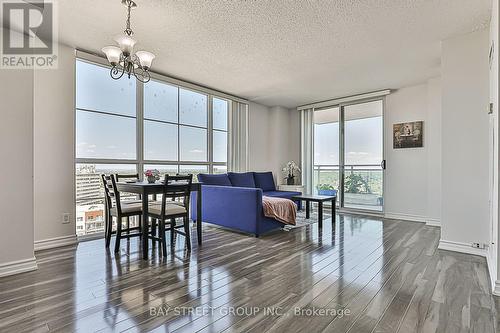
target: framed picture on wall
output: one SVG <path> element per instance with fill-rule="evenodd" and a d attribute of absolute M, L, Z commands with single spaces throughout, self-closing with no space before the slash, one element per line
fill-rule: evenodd
<path fill-rule="evenodd" d="M 393 149 L 410 148 L 419 148 L 423 147 L 423 121 L 414 121 L 416 122 L 401 123 L 393 125 Z"/>

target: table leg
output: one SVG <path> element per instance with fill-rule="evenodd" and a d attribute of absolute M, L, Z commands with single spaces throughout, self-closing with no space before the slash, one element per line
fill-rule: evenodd
<path fill-rule="evenodd" d="M 143 210 L 142 219 L 142 255 L 143 259 L 147 259 L 148 257 L 148 247 L 149 243 L 148 232 L 149 227 L 148 218 L 148 205 L 149 207 L 148 198 L 149 197 L 147 194 L 143 194 L 142 197 L 142 206 Z"/>
<path fill-rule="evenodd" d="M 198 244 L 201 245 L 202 243 L 202 194 L 201 185 L 199 189 L 197 192 L 197 219 L 196 224 L 197 234 Z"/>
<path fill-rule="evenodd" d="M 310 217 L 310 201 L 308 200 L 306 200 L 306 219 L 309 219 Z"/>
<path fill-rule="evenodd" d="M 332 201 L 332 210 L 331 208 L 332 214 L 332 223 L 335 223 L 336 221 L 336 199 L 335 197 Z"/>
<path fill-rule="evenodd" d="M 319 228 L 322 228 L 323 218 L 323 203 L 324 202 L 320 201 L 318 203 L 318 218 Z"/>

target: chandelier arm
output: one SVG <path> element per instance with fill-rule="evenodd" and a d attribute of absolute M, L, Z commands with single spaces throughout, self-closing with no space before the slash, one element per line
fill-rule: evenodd
<path fill-rule="evenodd" d="M 145 70 L 144 72 L 146 75 L 145 74 L 145 79 L 142 80 L 143 83 L 146 83 L 150 81 L 151 77 L 149 71 Z"/>
<path fill-rule="evenodd" d="M 135 68 L 134 71 L 134 75 L 138 81 L 143 82 L 141 83 L 146 83 L 150 81 L 150 73 L 139 65 L 140 66 L 136 69 L 140 70 L 138 72 Z"/>
<path fill-rule="evenodd" d="M 117 66 L 113 66 L 110 71 L 110 75 L 113 79 L 117 80 L 121 78 L 124 75 L 125 71 L 124 67 L 121 67 L 121 74 L 120 72 L 120 68 Z"/>

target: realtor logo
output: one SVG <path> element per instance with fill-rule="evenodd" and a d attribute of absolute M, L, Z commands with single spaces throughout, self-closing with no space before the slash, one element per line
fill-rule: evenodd
<path fill-rule="evenodd" d="M 1 15 L 3 23 L 2 34 L 2 50 L 0 67 L 5 68 L 57 68 L 57 50 L 56 35 L 57 31 L 55 21 L 55 4 L 51 1 L 35 1 L 3 0 L 1 8 L 2 10 Z"/>

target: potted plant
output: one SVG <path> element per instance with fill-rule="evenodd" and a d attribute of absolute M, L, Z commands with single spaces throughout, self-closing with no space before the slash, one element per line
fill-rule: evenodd
<path fill-rule="evenodd" d="M 316 186 L 318 193 L 318 195 L 334 196 L 337 194 L 337 190 L 330 184 L 319 184 Z"/>
<path fill-rule="evenodd" d="M 286 165 L 282 170 L 282 172 L 287 176 L 285 177 L 287 185 L 294 185 L 295 183 L 294 176 L 295 178 L 295 172 L 299 172 L 301 171 L 298 165 L 293 161 L 289 161 Z"/>
<path fill-rule="evenodd" d="M 158 180 L 160 179 L 160 174 L 158 170 L 156 169 L 149 169 L 145 171 L 144 174 L 147 178 L 148 183 L 154 183 Z"/>

